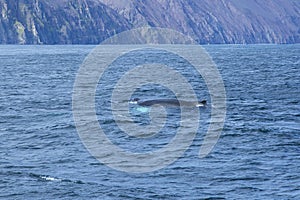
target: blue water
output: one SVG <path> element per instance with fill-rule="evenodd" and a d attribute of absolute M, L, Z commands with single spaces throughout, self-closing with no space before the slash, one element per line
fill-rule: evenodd
<path fill-rule="evenodd" d="M 143 174 L 134 174 L 117 171 L 106 166 L 90 155 L 77 134 L 72 115 L 72 91 L 77 71 L 84 59 L 94 46 L 0 46 L 0 198 L 5 199 L 300 199 L 300 45 L 213 45 L 205 47 L 215 61 L 224 81 L 227 98 L 227 116 L 222 134 L 217 144 L 209 156 L 199 160 L 198 153 L 205 127 L 200 130 L 193 144 L 182 157 L 172 164 L 161 170 Z M 203 111 L 203 121 L 209 114 L 209 108 Z M 204 91 L 201 95 L 209 99 L 208 93 Z M 167 94 L 167 91 L 162 91 L 160 95 Z M 148 91 L 148 87 L 138 92 Z M 152 93 L 161 89 L 157 87 Z"/>

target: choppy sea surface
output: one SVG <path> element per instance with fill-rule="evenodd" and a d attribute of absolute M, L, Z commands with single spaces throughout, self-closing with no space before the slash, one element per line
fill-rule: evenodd
<path fill-rule="evenodd" d="M 193 143 L 181 158 L 165 168 L 153 172 L 137 174 L 122 172 L 107 167 L 92 156 L 82 143 L 77 133 L 72 112 L 72 95 L 75 78 L 81 64 L 95 46 L 0 46 L 0 199 L 7 199 L 300 199 L 300 45 L 212 45 L 204 47 L 216 64 L 222 76 L 226 91 L 227 113 L 223 131 L 219 140 L 212 152 L 205 158 L 198 158 L 198 152 L 202 142 L 210 112 L 209 107 L 201 111 L 202 124 Z M 160 144 L 147 146 L 147 142 L 135 144 L 133 139 L 129 148 L 123 136 L 116 133 L 115 126 L 99 108 L 97 112 L 99 120 L 107 130 L 112 130 L 108 137 L 117 144 L 132 151 L 151 151 L 151 147 L 158 149 Z M 174 97 L 173 93 L 164 88 L 149 85 L 136 92 L 140 95 L 144 93 L 146 97 L 154 97 L 157 93 L 161 97 Z M 204 86 L 199 88 L 199 98 L 205 97 L 209 102 L 209 95 L 202 79 L 194 80 L 193 73 L 182 71 L 190 77 L 193 83 Z M 106 81 L 115 81 L 116 74 L 123 73 L 121 69 L 106 74 Z M 167 144 L 174 134 L 172 129 L 169 136 L 165 135 L 158 139 Z M 99 83 L 98 91 L 105 91 L 107 83 Z M 166 57 L 155 57 L 155 53 L 150 55 L 158 62 L 163 59 L 168 61 Z M 101 101 L 101 93 L 97 92 L 96 102 Z M 147 53 L 138 56 L 146 59 Z M 138 115 L 134 120 L 141 120 Z M 172 126 L 172 119 L 167 122 Z M 168 133 L 168 127 L 164 130 Z"/>

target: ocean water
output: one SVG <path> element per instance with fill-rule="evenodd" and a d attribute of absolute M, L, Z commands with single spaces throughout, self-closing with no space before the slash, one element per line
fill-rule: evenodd
<path fill-rule="evenodd" d="M 7 199 L 300 199 L 300 45 L 211 45 L 204 47 L 213 59 L 222 76 L 226 92 L 227 114 L 222 134 L 212 152 L 204 158 L 198 158 L 198 153 L 210 116 L 210 106 L 201 109 L 200 128 L 192 144 L 181 158 L 164 168 L 153 172 L 137 174 L 118 171 L 103 164 L 93 157 L 85 147 L 77 133 L 72 111 L 72 97 L 75 78 L 81 64 L 94 47 L 90 46 L 0 46 L 0 199 Z M 112 87 L 106 87 L 118 80 L 127 69 L 120 66 L 120 70 L 105 73 L 106 79 L 97 86 L 96 97 L 96 110 L 99 122 L 108 133 L 109 138 L 123 148 L 139 152 L 155 150 L 171 140 L 177 127 L 178 109 L 171 107 L 170 116 L 162 132 L 170 135 L 160 135 L 154 139 L 144 138 L 145 142 L 130 140 L 120 134 L 111 116 L 103 108 L 109 105 L 107 101 L 101 104 L 102 95 L 109 97 Z M 132 96 L 142 95 L 146 98 L 157 97 L 175 97 L 175 94 L 166 88 L 154 84 L 141 87 Z M 183 68 L 181 72 L 188 77 L 193 86 L 201 86 L 196 89 L 199 99 L 204 98 L 209 102 L 210 97 L 204 82 L 201 78 L 194 77 L 195 73 L 189 68 Z M 130 109 L 134 120 L 141 125 L 149 123 L 149 115 L 134 107 Z M 154 53 L 143 52 L 139 55 L 131 55 L 146 59 L 150 57 L 158 62 L 168 62 L 168 57 L 161 58 Z M 133 58 L 128 65 L 136 65 Z"/>

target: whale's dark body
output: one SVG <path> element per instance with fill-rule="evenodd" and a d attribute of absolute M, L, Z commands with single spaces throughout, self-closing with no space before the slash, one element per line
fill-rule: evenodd
<path fill-rule="evenodd" d="M 146 107 L 158 105 L 165 106 L 178 106 L 176 107 L 183 106 L 196 107 L 205 106 L 206 102 L 205 100 L 200 102 L 186 101 L 175 99 L 161 99 L 145 100 L 141 100 L 137 98 L 133 99 L 133 102 L 136 102 L 138 105 Z"/>

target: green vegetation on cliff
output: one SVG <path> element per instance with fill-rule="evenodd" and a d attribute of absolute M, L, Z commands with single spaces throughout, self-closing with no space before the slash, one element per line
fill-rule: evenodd
<path fill-rule="evenodd" d="M 92 1 L 74 0 L 66 1 L 28 0 L 0 0 L 0 5 L 2 12 L 0 19 L 0 43 L 5 44 L 95 44 L 100 42 L 104 39 L 114 34 L 130 28 L 130 24 L 123 18 L 119 16 L 116 12 L 102 4 Z"/>

